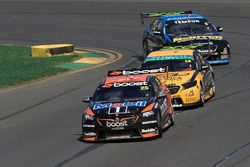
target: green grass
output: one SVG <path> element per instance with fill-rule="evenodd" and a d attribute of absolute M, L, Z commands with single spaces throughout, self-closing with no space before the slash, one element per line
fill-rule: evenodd
<path fill-rule="evenodd" d="M 28 81 L 37 79 L 42 77 L 54 75 L 58 73 L 64 72 L 68 70 L 56 66 L 64 63 L 71 62 L 76 59 L 77 59 L 81 56 L 77 55 L 71 56 L 60 56 L 40 58 L 35 58 L 31 57 L 31 49 L 32 48 L 23 46 L 5 45 L 0 45 L 0 88 L 6 87 L 8 86 L 15 85 Z"/>

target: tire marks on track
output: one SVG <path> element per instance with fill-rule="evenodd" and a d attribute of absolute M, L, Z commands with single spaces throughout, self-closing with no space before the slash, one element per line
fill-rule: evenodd
<path fill-rule="evenodd" d="M 243 151 L 248 147 L 250 146 L 250 140 L 249 142 L 245 144 L 234 150 L 234 151 L 227 155 L 223 158 L 217 162 L 213 165 L 210 167 L 218 167 L 222 166 L 225 162 L 231 159 L 242 152 Z"/>
<path fill-rule="evenodd" d="M 20 114 L 24 112 L 34 108 L 41 105 L 46 103 L 50 101 L 60 97 L 64 95 L 68 94 L 79 89 L 83 86 L 87 84 L 86 83 L 78 87 L 76 87 L 74 88 L 59 94 L 46 99 L 30 106 L 23 109 L 17 111 L 11 114 L 4 116 L 0 118 L 0 121 L 3 121 L 12 117 Z"/>
<path fill-rule="evenodd" d="M 215 81 L 218 81 L 226 77 L 227 76 L 228 76 L 242 67 L 250 62 L 250 59 L 247 60 L 242 63 L 238 65 L 232 69 L 221 75 L 216 78 Z"/>
<path fill-rule="evenodd" d="M 78 152 L 69 158 L 66 159 L 60 162 L 53 167 L 61 167 L 77 158 L 83 156 L 83 155 L 88 153 L 94 150 L 95 150 L 100 147 L 104 145 L 105 144 L 102 143 L 98 144 L 94 144 Z"/>
<path fill-rule="evenodd" d="M 208 101 L 207 103 L 209 103 L 220 100 L 224 99 L 228 97 L 229 97 L 243 93 L 245 93 L 250 90 L 250 87 L 243 89 L 224 95 L 220 97 L 214 98 Z"/>

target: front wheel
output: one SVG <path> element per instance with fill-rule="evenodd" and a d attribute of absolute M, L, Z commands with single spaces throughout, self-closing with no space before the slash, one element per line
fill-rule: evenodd
<path fill-rule="evenodd" d="M 204 106 L 205 101 L 204 96 L 204 92 L 201 84 L 200 89 L 200 98 L 199 105 L 200 107 Z"/>
<path fill-rule="evenodd" d="M 174 126 L 175 122 L 175 112 L 173 112 L 170 117 L 170 126 Z"/>
<path fill-rule="evenodd" d="M 212 97 L 214 97 L 216 93 L 215 82 L 213 77 L 212 82 L 212 93 L 213 93 Z"/>
<path fill-rule="evenodd" d="M 147 56 L 149 52 L 148 46 L 148 42 L 145 40 L 143 43 L 143 58 L 145 59 Z"/>
<path fill-rule="evenodd" d="M 161 138 L 162 136 L 162 120 L 160 114 L 160 113 L 159 111 L 157 118 L 157 125 L 158 133 L 158 137 Z"/>

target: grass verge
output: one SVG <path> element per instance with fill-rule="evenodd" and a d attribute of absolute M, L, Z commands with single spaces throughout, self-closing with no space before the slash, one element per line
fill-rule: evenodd
<path fill-rule="evenodd" d="M 54 75 L 63 72 L 68 71 L 68 69 L 58 67 L 58 65 L 66 63 L 71 62 L 81 57 L 80 55 L 66 56 L 60 56 L 37 58 L 31 57 L 31 49 L 30 47 L 11 45 L 0 45 L 0 88 L 4 88 L 4 87 L 16 85 L 21 83 L 37 79 L 43 77 Z"/>

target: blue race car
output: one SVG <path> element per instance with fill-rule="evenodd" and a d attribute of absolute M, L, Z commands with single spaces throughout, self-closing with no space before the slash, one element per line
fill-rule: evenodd
<path fill-rule="evenodd" d="M 230 61 L 230 47 L 229 42 L 222 37 L 219 32 L 223 31 L 223 27 L 216 27 L 205 17 L 198 14 L 192 14 L 192 11 L 185 11 L 181 12 L 168 12 L 146 13 L 141 13 L 141 21 L 144 26 L 144 18 L 154 18 L 151 24 L 144 30 L 143 39 L 143 46 L 144 56 L 146 57 L 148 53 L 157 50 L 164 48 L 166 46 L 175 46 L 200 45 L 200 47 L 196 49 L 207 59 L 210 64 L 228 64 Z"/>

